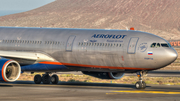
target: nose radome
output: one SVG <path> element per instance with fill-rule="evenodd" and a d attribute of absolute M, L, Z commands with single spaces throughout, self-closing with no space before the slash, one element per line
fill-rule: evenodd
<path fill-rule="evenodd" d="M 171 62 L 173 62 L 177 59 L 178 55 L 175 49 L 171 49 L 173 50 L 169 50 L 168 53 L 168 60 Z"/>

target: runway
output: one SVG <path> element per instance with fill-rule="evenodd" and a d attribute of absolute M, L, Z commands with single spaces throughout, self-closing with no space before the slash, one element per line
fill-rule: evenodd
<path fill-rule="evenodd" d="M 174 71 L 160 70 L 156 70 L 152 71 L 149 71 L 147 75 L 149 77 L 180 77 L 180 71 Z M 77 72 L 73 72 L 75 71 L 71 72 L 59 72 L 56 74 L 72 74 L 79 75 L 83 75 L 83 73 L 79 71 Z M 125 73 L 125 76 L 137 76 L 137 74 L 135 73 Z"/>
<path fill-rule="evenodd" d="M 30 101 L 34 100 L 43 101 L 56 101 L 54 100 L 63 101 L 146 101 L 175 101 L 179 101 L 180 99 L 180 86 L 176 86 L 158 85 L 147 85 L 147 88 L 144 90 L 136 90 L 133 84 L 118 84 L 98 83 L 93 83 L 73 82 L 59 82 L 58 85 L 52 85 L 36 84 L 35 85 L 33 81 L 17 81 L 13 83 L 0 83 L 0 100 L 21 101 L 25 101 L 23 100 Z"/>

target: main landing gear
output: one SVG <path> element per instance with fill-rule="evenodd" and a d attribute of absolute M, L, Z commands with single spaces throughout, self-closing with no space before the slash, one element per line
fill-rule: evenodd
<path fill-rule="evenodd" d="M 147 71 L 139 71 L 141 72 L 137 72 L 137 77 L 138 75 L 139 80 L 140 81 L 136 82 L 135 87 L 138 89 L 145 89 L 146 87 L 146 83 L 142 80 L 144 75 L 148 74 L 147 73 Z"/>
<path fill-rule="evenodd" d="M 47 74 L 43 74 L 42 78 L 41 75 L 37 74 L 39 75 L 35 75 L 34 80 L 35 84 L 41 84 L 39 83 L 43 82 L 43 84 L 48 84 L 52 83 L 53 84 L 57 84 L 59 80 L 58 76 L 55 74 L 50 77 L 49 73 L 45 73 Z"/>

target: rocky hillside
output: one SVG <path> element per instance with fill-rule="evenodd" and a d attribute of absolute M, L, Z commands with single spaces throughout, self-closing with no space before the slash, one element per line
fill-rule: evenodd
<path fill-rule="evenodd" d="M 12 26 L 43 27 L 78 28 L 92 28 L 115 29 L 125 29 L 133 27 L 137 30 L 147 31 L 163 37 L 167 39 L 180 39 L 180 0 L 57 0 L 54 2 L 34 10 L 22 13 L 11 15 L 0 17 L 0 26 Z"/>

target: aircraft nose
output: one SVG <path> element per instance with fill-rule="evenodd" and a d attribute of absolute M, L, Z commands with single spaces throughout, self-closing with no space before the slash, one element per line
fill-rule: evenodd
<path fill-rule="evenodd" d="M 171 62 L 173 62 L 177 59 L 178 55 L 175 49 L 172 49 L 167 52 L 168 54 L 167 53 L 168 57 L 168 60 Z"/>

